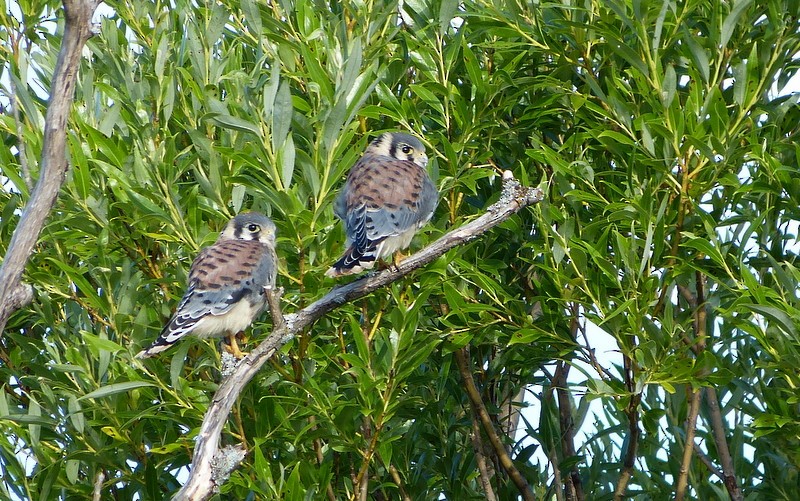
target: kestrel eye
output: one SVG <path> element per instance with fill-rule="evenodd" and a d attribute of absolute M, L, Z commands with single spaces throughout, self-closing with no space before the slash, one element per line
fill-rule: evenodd
<path fill-rule="evenodd" d="M 247 226 L 248 231 L 253 233 L 258 232 L 260 228 L 259 227 L 257 224 L 252 223 Z"/>
<path fill-rule="evenodd" d="M 403 145 L 401 149 L 401 151 L 405 154 L 410 154 L 413 150 L 413 148 L 408 145 Z"/>

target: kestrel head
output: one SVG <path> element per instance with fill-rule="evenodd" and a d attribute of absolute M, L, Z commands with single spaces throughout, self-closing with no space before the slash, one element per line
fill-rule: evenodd
<path fill-rule="evenodd" d="M 421 167 L 425 168 L 428 162 L 428 158 L 426 154 L 424 145 L 418 138 L 408 134 L 396 132 L 388 132 L 380 135 L 368 146 L 365 153 L 390 157 L 398 160 L 411 161 Z"/>
<path fill-rule="evenodd" d="M 219 236 L 218 241 L 231 240 L 246 240 L 259 241 L 270 246 L 274 247 L 275 241 L 276 228 L 273 222 L 268 218 L 260 213 L 250 212 L 245 212 L 234 217 L 225 227 Z"/>

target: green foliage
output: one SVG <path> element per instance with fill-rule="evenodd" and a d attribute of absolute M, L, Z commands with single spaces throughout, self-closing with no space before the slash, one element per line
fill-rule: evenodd
<path fill-rule="evenodd" d="M 504 435 L 503 413 L 523 388 L 534 411 L 523 418 L 524 441 L 505 436 L 516 464 L 539 497 L 551 498 L 573 466 L 591 498 L 612 498 L 630 438 L 631 408 L 642 430 L 628 496 L 651 499 L 673 490 L 681 465 L 690 389 L 714 387 L 721 399 L 724 430 L 740 486 L 753 499 L 791 499 L 800 482 L 800 350 L 797 243 L 800 200 L 797 95 L 779 92 L 798 70 L 800 7 L 796 1 L 586 2 L 451 1 L 343 2 L 279 1 L 154 2 L 116 1 L 87 46 L 68 137 L 72 171 L 24 277 L 36 288 L 35 304 L 13 316 L 2 339 L 0 426 L 1 497 L 26 499 L 89 498 L 99 478 L 106 499 L 162 499 L 177 491 L 193 452 L 195 434 L 219 379 L 219 359 L 210 343 L 189 340 L 144 365 L 131 356 L 155 337 L 180 296 L 190 261 L 240 209 L 261 210 L 276 220 L 285 312 L 295 311 L 325 294 L 336 283 L 322 275 L 343 249 L 343 236 L 330 207 L 345 173 L 378 130 L 410 130 L 424 138 L 442 198 L 432 222 L 417 239 L 418 246 L 476 216 L 499 197 L 500 172 L 508 168 L 526 185 L 547 184 L 547 200 L 364 301 L 340 307 L 290 344 L 245 390 L 228 423 L 223 443 L 244 443 L 250 453 L 219 494 L 224 499 L 309 499 L 354 497 L 356 477 L 368 474 L 370 498 L 480 499 L 483 495 L 471 439 L 472 414 L 452 352 L 468 346 L 483 399 Z M 53 2 L 19 1 L 22 18 L 0 13 L 5 105 L 15 81 L 22 129 L 9 112 L 1 116 L 0 176 L 0 254 L 4 254 L 27 194 L 18 144 L 25 142 L 25 160 L 35 179 L 50 81 L 63 26 L 51 21 L 64 15 Z M 576 440 L 576 456 L 565 455 L 551 364 L 574 363 L 568 412 L 587 432 Z M 711 499 L 726 495 L 723 483 L 696 457 L 689 472 L 690 498 Z M 575 362 L 591 360 L 596 340 L 578 333 L 588 319 L 614 338 L 615 351 L 602 369 Z M 714 465 L 721 468 L 710 409 L 701 407 L 696 441 Z M 492 483 L 499 499 L 514 499 L 518 492 L 498 467 Z M 271 331 L 267 315 L 250 335 L 251 346 Z"/>

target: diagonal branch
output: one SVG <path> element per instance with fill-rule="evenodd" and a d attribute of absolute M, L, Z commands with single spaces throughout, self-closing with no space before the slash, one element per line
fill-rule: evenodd
<path fill-rule="evenodd" d="M 730 496 L 732 501 L 742 501 L 744 498 L 742 491 L 738 484 L 734 469 L 732 457 L 727 442 L 724 422 L 722 416 L 717 393 L 713 387 L 706 387 L 704 389 L 711 419 L 712 431 L 718 454 L 722 467 L 723 481 Z"/>
<path fill-rule="evenodd" d="M 577 456 L 574 441 L 575 425 L 572 413 L 572 404 L 568 387 L 568 377 L 571 365 L 563 360 L 558 362 L 552 381 L 552 387 L 555 391 L 558 403 L 559 419 L 559 426 L 561 434 L 561 448 L 564 459 L 571 459 Z M 569 501 L 580 501 L 584 499 L 581 480 L 576 463 L 567 471 L 563 472 L 563 486 L 565 499 Z"/>
<path fill-rule="evenodd" d="M 474 382 L 465 348 L 454 351 L 454 353 L 459 369 L 465 384 L 465 389 L 472 405 L 473 411 L 478 417 L 500 463 L 515 485 L 524 501 L 531 501 L 535 498 L 528 482 L 516 467 L 508 454 L 502 441 L 499 437 Z"/>
<path fill-rule="evenodd" d="M 694 442 L 696 431 L 696 424 L 699 411 L 702 389 L 693 389 L 689 385 L 687 389 L 690 398 L 686 428 L 685 444 L 678 477 L 676 483 L 675 501 L 682 501 L 685 499 L 688 482 L 688 478 L 694 446 Z"/>
<path fill-rule="evenodd" d="M 625 451 L 622 463 L 623 467 L 615 489 L 614 496 L 615 501 L 625 499 L 627 486 L 633 475 L 635 473 L 634 468 L 637 455 L 638 444 L 641 432 L 638 425 L 639 421 L 639 407 L 642 397 L 642 392 L 636 392 L 635 373 L 636 363 L 629 355 L 623 355 L 624 377 L 626 388 L 630 394 L 630 399 L 624 411 L 628 421 L 628 428 L 627 447 Z M 636 341 L 633 337 L 630 342 L 635 346 Z"/>
<path fill-rule="evenodd" d="M 557 363 L 556 368 L 552 381 L 552 387 L 555 391 L 557 397 L 559 414 L 559 423 L 561 434 L 561 447 L 563 459 L 575 458 L 577 454 L 574 441 L 575 429 L 572 407 L 572 402 L 568 388 L 568 377 L 571 366 L 568 362 L 562 360 Z M 580 475 L 577 468 L 577 462 L 574 462 L 563 481 L 565 498 L 570 501 L 581 501 L 585 499 Z M 580 310 L 577 303 L 572 303 L 570 307 L 572 315 L 570 329 L 572 339 L 576 342 L 580 324 Z"/>
<path fill-rule="evenodd" d="M 491 482 L 491 475 L 487 466 L 487 462 L 484 452 L 484 446 L 481 437 L 480 426 L 474 411 L 471 415 L 471 438 L 479 474 L 479 478 L 487 501 L 497 501 Z"/>
<path fill-rule="evenodd" d="M 704 451 L 700 447 L 697 443 L 693 444 L 694 453 L 708 469 L 710 473 L 714 475 L 724 482 L 725 481 L 725 477 L 722 471 L 721 471 L 714 465 L 712 461 Z"/>
<path fill-rule="evenodd" d="M 486 213 L 474 220 L 442 236 L 432 244 L 387 270 L 369 275 L 342 286 L 336 287 L 319 300 L 294 314 L 286 315 L 284 324 L 277 320 L 270 336 L 246 356 L 219 387 L 207 411 L 198 435 L 190 475 L 182 489 L 172 498 L 179 501 L 192 500 L 204 500 L 211 497 L 218 486 L 212 474 L 212 460 L 218 449 L 222 430 L 230 412 L 241 391 L 273 354 L 285 344 L 326 314 L 337 307 L 366 295 L 397 280 L 415 270 L 431 262 L 449 250 L 477 237 L 510 217 L 524 207 L 540 202 L 545 197 L 542 189 L 522 187 L 507 170 L 503 176 L 503 191 L 499 201 L 490 207 Z"/>
<path fill-rule="evenodd" d="M 100 0 L 64 0 L 65 24 L 61 47 L 55 67 L 46 116 L 39 179 L 16 227 L 0 270 L 0 336 L 12 313 L 18 309 L 20 303 L 9 300 L 20 285 L 25 266 L 33 250 L 46 219 L 53 207 L 69 167 L 66 154 L 67 122 L 73 101 L 82 49 L 91 35 L 91 18 Z"/>

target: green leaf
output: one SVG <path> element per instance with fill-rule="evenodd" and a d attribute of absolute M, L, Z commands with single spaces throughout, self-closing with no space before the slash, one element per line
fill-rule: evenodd
<path fill-rule="evenodd" d="M 272 114 L 272 136 L 271 138 L 273 150 L 277 151 L 285 142 L 292 123 L 293 111 L 292 99 L 289 87 L 287 81 L 282 80 L 276 94 Z"/>
<path fill-rule="evenodd" d="M 797 340 L 800 340 L 800 336 L 798 331 L 797 324 L 786 312 L 778 308 L 772 306 L 750 303 L 738 304 L 739 309 L 751 310 L 765 317 L 776 324 L 782 331 L 788 334 Z"/>
<path fill-rule="evenodd" d="M 238 117 L 222 114 L 215 113 L 206 116 L 214 123 L 223 127 L 244 132 L 249 132 L 260 138 L 261 136 L 261 130 L 256 124 Z"/>
<path fill-rule="evenodd" d="M 101 387 L 78 398 L 78 401 L 90 399 L 99 399 L 122 393 L 126 393 L 136 388 L 149 387 L 155 386 L 155 384 L 145 381 L 126 381 L 128 382 L 115 383 Z"/>
<path fill-rule="evenodd" d="M 752 0 L 735 0 L 730 12 L 725 18 L 722 25 L 720 37 L 720 45 L 722 48 L 726 48 L 735 28 L 739 25 L 739 21 L 745 10 L 752 4 Z"/>

